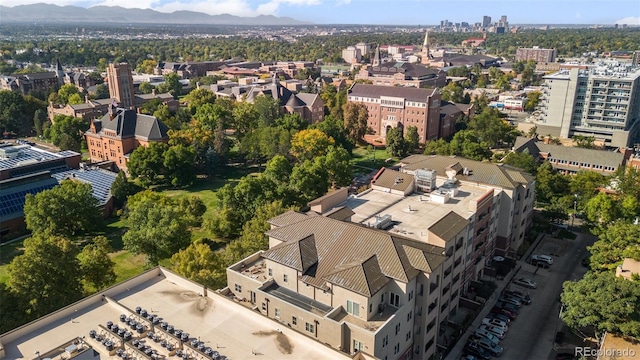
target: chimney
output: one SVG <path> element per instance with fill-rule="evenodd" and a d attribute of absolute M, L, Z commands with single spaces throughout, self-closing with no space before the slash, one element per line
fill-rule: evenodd
<path fill-rule="evenodd" d="M 545 136 L 544 139 L 544 144 L 549 144 L 550 142 L 550 138 L 549 136 Z"/>
<path fill-rule="evenodd" d="M 156 95 L 156 90 L 154 87 L 152 90 L 152 95 L 156 96 L 154 95 Z"/>
<path fill-rule="evenodd" d="M 140 108 L 136 108 L 137 114 L 142 114 L 141 111 L 141 109 Z"/>

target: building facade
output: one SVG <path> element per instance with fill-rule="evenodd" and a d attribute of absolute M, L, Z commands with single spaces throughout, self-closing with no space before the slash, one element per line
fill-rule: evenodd
<path fill-rule="evenodd" d="M 613 63 L 601 64 L 594 68 L 583 70 L 575 68 L 568 70 L 563 70 L 544 77 L 543 92 L 543 99 L 541 103 L 542 115 L 539 124 L 555 131 L 550 134 L 566 139 L 570 138 L 575 135 L 592 136 L 599 140 L 603 140 L 608 147 L 629 147 L 638 141 L 638 127 L 640 115 L 640 67 L 634 67 L 627 64 Z"/>
<path fill-rule="evenodd" d="M 107 80 L 110 97 L 117 100 L 119 106 L 128 109 L 134 109 L 136 105 L 135 98 L 134 87 L 131 69 L 128 63 L 110 63 L 107 69 Z"/>
<path fill-rule="evenodd" d="M 98 163 L 111 160 L 117 168 L 126 170 L 128 160 L 131 152 L 140 146 L 147 146 L 152 142 L 168 142 L 167 127 L 154 116 L 139 114 L 132 110 L 118 108 L 105 115 L 99 120 L 94 120 L 85 135 L 91 162 Z"/>
<path fill-rule="evenodd" d="M 358 48 L 354 46 L 348 46 L 348 47 L 342 50 L 342 59 L 347 63 L 352 64 L 360 62 L 360 61 L 362 57 L 361 50 Z"/>
<path fill-rule="evenodd" d="M 376 59 L 378 53 L 377 51 L 373 61 L 373 65 L 369 66 L 365 66 L 355 75 L 355 79 L 369 81 L 374 85 L 397 86 L 423 88 L 428 87 L 432 88 L 437 87 L 442 87 L 446 85 L 446 72 L 419 64 L 415 64 L 407 62 L 397 61 L 386 62 L 382 63 L 379 59 Z"/>
<path fill-rule="evenodd" d="M 455 131 L 455 119 L 453 124 L 442 124 L 440 113 L 441 97 L 438 89 L 424 89 L 408 87 L 382 86 L 378 85 L 354 84 L 347 92 L 347 102 L 363 103 L 367 106 L 369 118 L 368 125 L 377 137 L 385 138 L 388 130 L 392 128 L 399 127 L 404 129 L 409 126 L 417 127 L 421 142 L 451 136 Z M 445 121 L 452 122 L 450 117 L 444 117 Z"/>
<path fill-rule="evenodd" d="M 516 52 L 516 60 L 521 61 L 535 60 L 538 63 L 554 63 L 557 55 L 557 49 L 545 49 L 535 46 L 532 48 L 518 48 Z"/>

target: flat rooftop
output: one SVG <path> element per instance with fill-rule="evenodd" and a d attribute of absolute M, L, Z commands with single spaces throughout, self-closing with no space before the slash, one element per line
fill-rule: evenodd
<path fill-rule="evenodd" d="M 25 145 L 14 145 L 10 146 L 2 147 L 2 152 L 11 153 L 16 152 L 18 155 L 12 158 L 0 159 L 0 170 L 4 170 L 51 160 L 62 159 L 80 154 L 70 151 L 64 151 L 57 153 L 53 153 L 33 146 Z"/>
<path fill-rule="evenodd" d="M 141 320 L 135 309 L 139 306 L 165 322 L 189 334 L 189 339 L 183 346 L 184 351 L 190 353 L 193 360 L 208 359 L 188 345 L 195 339 L 230 359 L 241 359 L 254 358 L 258 354 L 261 359 L 347 359 L 343 355 L 316 341 L 281 325 L 208 289 L 204 295 L 205 288 L 161 268 L 155 268 L 141 275 L 24 326 L 7 333 L 0 335 L 0 344 L 4 345 L 5 359 L 35 359 L 58 349 L 66 347 L 73 339 L 82 339 L 99 354 L 99 359 L 123 359 L 114 354 L 110 355 L 105 346 L 90 336 L 91 329 L 113 339 L 116 345 L 122 344 L 123 339 L 106 329 L 108 320 L 122 327 L 130 328 L 119 319 L 122 314 L 148 324 L 142 335 L 131 329 L 133 339 L 125 342 L 124 351 L 143 360 L 145 355 L 136 352 L 130 343 L 140 336 L 158 355 L 166 357 L 172 355 L 157 342 L 145 337 L 148 331 L 155 331 L 162 339 L 175 340 L 157 325 Z"/>
<path fill-rule="evenodd" d="M 351 217 L 352 222 L 368 225 L 374 223 L 377 216 L 391 215 L 394 226 L 386 230 L 420 241 L 427 242 L 429 228 L 452 210 L 466 220 L 474 213 L 470 210 L 470 203 L 486 193 L 489 189 L 465 185 L 459 185 L 457 195 L 450 198 L 447 203 L 442 204 L 431 201 L 429 194 L 414 193 L 408 196 L 397 195 L 378 190 L 372 190 L 357 197 L 350 197 L 345 204 L 356 213 Z M 439 177 L 436 182 L 436 186 L 439 187 L 444 184 L 445 180 Z"/>

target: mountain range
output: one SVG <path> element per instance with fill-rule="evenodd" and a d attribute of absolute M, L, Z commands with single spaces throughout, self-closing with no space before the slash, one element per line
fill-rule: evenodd
<path fill-rule="evenodd" d="M 241 17 L 228 14 L 210 15 L 204 13 L 189 11 L 178 11 L 171 13 L 164 13 L 148 9 L 129 9 L 120 7 L 98 6 L 87 8 L 72 6 L 60 6 L 49 4 L 40 3 L 29 5 L 23 5 L 12 7 L 0 6 L 0 17 L 3 23 L 20 22 L 55 23 L 134 23 L 139 24 L 143 23 L 166 24 L 194 24 L 217 25 L 300 25 L 309 23 L 293 19 L 289 17 L 278 17 L 270 15 L 262 15 L 255 17 Z"/>

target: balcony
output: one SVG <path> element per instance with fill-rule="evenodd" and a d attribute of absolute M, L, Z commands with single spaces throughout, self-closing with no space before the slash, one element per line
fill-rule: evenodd
<path fill-rule="evenodd" d="M 392 306 L 384 306 L 381 312 L 375 313 L 368 321 L 361 319 L 346 312 L 344 308 L 340 306 L 340 311 L 331 315 L 328 317 L 337 322 L 341 322 L 343 321 L 357 326 L 368 331 L 375 332 L 389 320 L 399 309 Z"/>

